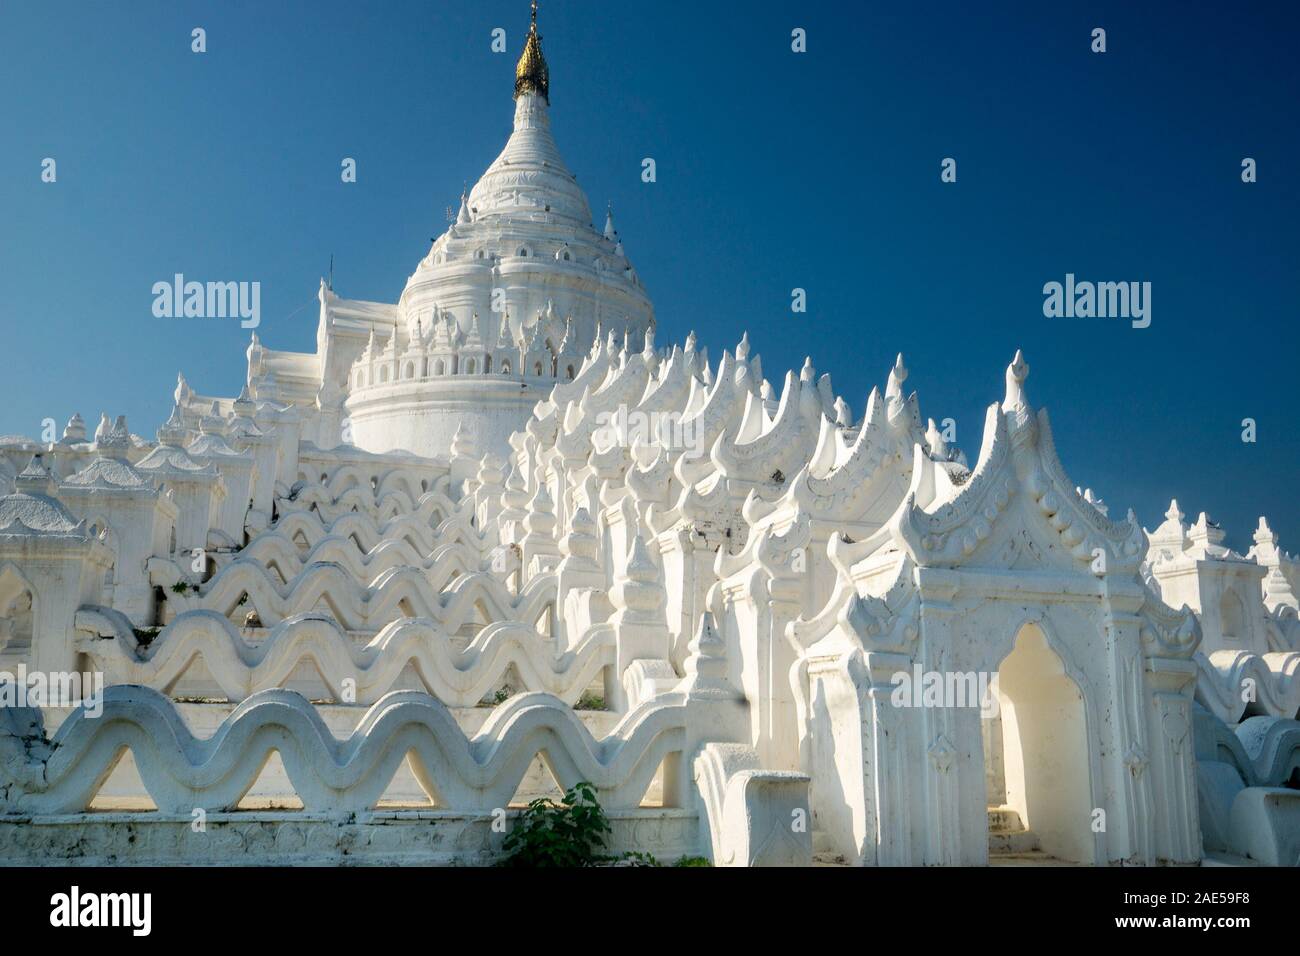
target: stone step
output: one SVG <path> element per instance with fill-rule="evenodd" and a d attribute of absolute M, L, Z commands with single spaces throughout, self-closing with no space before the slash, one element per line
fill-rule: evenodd
<path fill-rule="evenodd" d="M 1015 808 L 1003 805 L 988 807 L 989 855 L 1010 856 L 1028 856 L 1039 851 L 1039 844 L 1037 836 L 1025 828 L 1019 813 Z"/>
<path fill-rule="evenodd" d="M 1042 850 L 1034 850 L 1024 853 L 991 853 L 989 859 L 989 865 L 995 867 L 1062 867 L 1075 865 L 1060 860 L 1050 856 Z"/>
<path fill-rule="evenodd" d="M 990 864 L 1004 866 L 1065 865 L 1040 850 L 1037 835 L 1025 829 L 1016 810 L 1008 807 L 991 807 L 989 811 L 989 844 Z M 812 836 L 814 866 L 845 866 L 847 861 L 833 850 L 828 836 L 824 830 L 814 829 Z"/>
<path fill-rule="evenodd" d="M 988 828 L 990 833 L 1015 831 L 1024 829 L 1023 824 L 1017 810 L 1011 807 L 1004 806 L 988 807 Z"/>
<path fill-rule="evenodd" d="M 1027 830 L 1021 829 L 1016 831 L 990 832 L 989 837 L 989 851 L 991 855 L 1000 854 L 1004 855 L 1008 854 L 1023 855 L 1038 850 L 1039 844 L 1037 835 Z"/>

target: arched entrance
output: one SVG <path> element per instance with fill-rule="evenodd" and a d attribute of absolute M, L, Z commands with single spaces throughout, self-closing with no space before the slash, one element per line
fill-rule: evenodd
<path fill-rule="evenodd" d="M 1012 652 L 1003 659 L 997 674 L 998 717 L 986 730 L 986 766 L 990 805 L 1001 805 L 1004 819 L 1016 813 L 1031 845 L 1053 857 L 1066 861 L 1093 864 L 1095 849 L 1088 727 L 1084 695 L 1038 624 L 1026 623 L 1018 631 Z"/>

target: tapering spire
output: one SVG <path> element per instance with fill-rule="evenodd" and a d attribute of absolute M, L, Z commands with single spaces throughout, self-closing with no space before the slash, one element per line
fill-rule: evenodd
<path fill-rule="evenodd" d="M 1029 366 L 1019 349 L 1006 371 L 1006 391 L 1004 400 L 1001 407 L 1004 412 L 1009 412 L 1017 408 L 1028 409 L 1028 404 L 1024 389 L 1024 383 L 1029 373 Z"/>
<path fill-rule="evenodd" d="M 902 352 L 896 355 L 896 360 L 888 376 L 885 395 L 887 399 L 895 399 L 899 401 L 903 399 L 902 387 L 908 376 L 909 372 L 904 363 Z"/>
<path fill-rule="evenodd" d="M 537 1 L 533 0 L 531 7 L 531 23 L 523 51 L 516 67 L 515 98 L 527 93 L 539 94 L 549 105 L 549 72 L 541 47 L 541 38 L 537 31 Z"/>

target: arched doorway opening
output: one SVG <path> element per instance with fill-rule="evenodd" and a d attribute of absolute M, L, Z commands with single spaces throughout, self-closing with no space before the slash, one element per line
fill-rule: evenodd
<path fill-rule="evenodd" d="M 1060 860 L 1089 864 L 1094 863 L 1095 847 L 1087 712 L 1083 693 L 1038 625 L 1026 622 L 1018 631 L 1012 651 L 1000 662 L 996 685 L 999 714 L 985 725 L 985 764 L 994 848 L 1002 837 L 1009 852 L 1039 850 Z"/>

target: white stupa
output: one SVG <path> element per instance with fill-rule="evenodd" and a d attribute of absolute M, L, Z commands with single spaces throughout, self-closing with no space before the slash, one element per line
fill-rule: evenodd
<path fill-rule="evenodd" d="M 602 232 L 594 228 L 588 200 L 561 156 L 549 128 L 549 75 L 534 14 L 515 77 L 513 130 L 504 148 L 468 194 L 462 194 L 456 219 L 435 241 L 409 278 L 396 304 L 344 299 L 322 280 L 316 353 L 269 350 L 255 335 L 248 351 L 248 386 L 251 399 L 279 401 L 302 412 L 302 436 L 325 448 L 348 442 L 368 451 L 404 450 L 428 457 L 445 456 L 461 423 L 481 450 L 507 454 L 507 437 L 524 424 L 533 405 L 556 384 L 573 378 L 600 330 L 638 343 L 653 320 L 653 307 L 625 254 L 608 211 Z M 186 412 L 209 409 L 213 397 L 193 395 L 191 402 L 179 401 Z"/>

